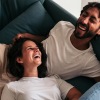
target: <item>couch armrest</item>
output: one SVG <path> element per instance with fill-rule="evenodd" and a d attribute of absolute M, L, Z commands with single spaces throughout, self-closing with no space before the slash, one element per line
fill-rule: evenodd
<path fill-rule="evenodd" d="M 44 5 L 45 8 L 51 16 L 56 23 L 61 20 L 69 21 L 70 22 L 75 25 L 77 18 L 69 12 L 60 6 L 52 0 L 45 0 Z"/>

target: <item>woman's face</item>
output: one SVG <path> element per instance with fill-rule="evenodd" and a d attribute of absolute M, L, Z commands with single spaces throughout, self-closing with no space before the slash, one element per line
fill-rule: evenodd
<path fill-rule="evenodd" d="M 36 44 L 32 41 L 28 40 L 29 41 L 25 41 L 22 48 L 22 57 L 17 58 L 20 60 L 16 60 L 20 62 L 18 63 L 21 63 L 25 68 L 25 66 L 28 67 L 28 66 L 31 67 L 32 66 L 33 67 L 37 67 L 42 63 L 41 58 L 41 53 L 39 49 Z"/>

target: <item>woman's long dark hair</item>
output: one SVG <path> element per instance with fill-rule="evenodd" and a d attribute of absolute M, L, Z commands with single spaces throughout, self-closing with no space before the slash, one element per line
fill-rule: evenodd
<path fill-rule="evenodd" d="M 41 78 L 45 77 L 47 72 L 46 62 L 47 58 L 47 56 L 43 47 L 42 43 L 36 42 L 35 40 L 27 38 L 21 38 L 17 40 L 16 40 L 8 52 L 8 57 L 7 55 L 8 59 L 7 72 L 8 72 L 17 78 L 22 78 L 24 73 L 24 68 L 21 64 L 16 61 L 17 57 L 22 57 L 22 49 L 24 42 L 29 40 L 35 42 L 35 44 L 39 47 L 39 51 L 40 50 L 42 54 L 42 59 L 41 57 L 42 63 L 39 67 L 38 65 L 38 77 Z"/>

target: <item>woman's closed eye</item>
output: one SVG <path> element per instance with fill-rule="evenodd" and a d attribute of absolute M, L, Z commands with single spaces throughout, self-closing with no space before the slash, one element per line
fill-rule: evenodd
<path fill-rule="evenodd" d="M 26 51 L 27 50 L 39 50 L 39 48 L 37 47 L 33 48 L 35 47 L 27 47 Z"/>

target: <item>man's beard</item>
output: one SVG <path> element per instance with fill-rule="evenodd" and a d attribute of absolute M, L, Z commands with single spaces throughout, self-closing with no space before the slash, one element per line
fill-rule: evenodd
<path fill-rule="evenodd" d="M 81 33 L 77 32 L 77 34 L 74 34 L 76 38 L 81 39 L 89 38 L 90 37 L 94 37 L 95 35 L 95 33 L 91 31 L 87 31 L 89 32 L 84 32 L 86 33 L 82 36 L 78 35 Z"/>
<path fill-rule="evenodd" d="M 97 31 L 98 31 L 98 29 L 94 32 L 89 30 L 89 26 L 87 26 L 87 25 L 80 22 L 78 22 L 75 27 L 75 32 L 74 30 L 75 34 L 74 32 L 75 37 L 79 39 L 83 39 L 93 37 L 95 36 Z M 77 26 L 79 29 L 79 25 L 81 25 L 85 27 L 86 28 L 85 32 L 83 36 L 80 36 L 80 33 L 76 31 Z"/>

